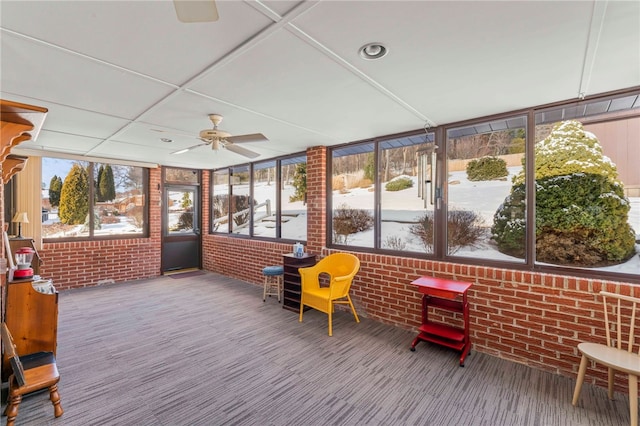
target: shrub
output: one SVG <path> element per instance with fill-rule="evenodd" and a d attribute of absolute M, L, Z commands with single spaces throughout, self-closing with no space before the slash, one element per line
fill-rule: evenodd
<path fill-rule="evenodd" d="M 556 123 L 548 137 L 538 143 L 535 148 L 536 180 L 536 221 L 535 226 L 536 248 L 536 259 L 543 262 L 584 266 L 602 266 L 627 261 L 635 252 L 635 233 L 628 223 L 629 203 L 624 194 L 622 184 L 617 181 L 617 171 L 615 166 L 607 157 L 603 156 L 601 146 L 593 134 L 584 131 L 581 123 L 576 121 Z M 511 193 L 495 213 L 491 234 L 501 252 L 523 258 L 525 249 L 525 202 L 524 171 L 515 177 Z"/>
<path fill-rule="evenodd" d="M 401 251 L 405 250 L 406 246 L 406 244 L 402 239 L 401 237 L 395 236 L 388 236 L 385 241 L 383 245 L 383 248 L 388 248 L 397 251 Z"/>
<path fill-rule="evenodd" d="M 458 210 L 460 211 L 449 211 L 447 221 L 447 230 L 448 254 L 454 254 L 461 248 L 466 246 L 473 247 L 481 240 L 485 233 L 482 217 L 477 213 L 470 211 Z M 411 225 L 409 231 L 421 241 L 427 252 L 433 252 L 433 219 L 432 212 L 428 212 L 416 219 L 418 223 Z"/>
<path fill-rule="evenodd" d="M 341 242 L 346 244 L 349 235 L 368 230 L 373 227 L 373 217 L 368 211 L 361 209 L 355 209 L 343 204 L 333 212 L 333 224 L 334 242 L 338 243 Z"/>
<path fill-rule="evenodd" d="M 627 260 L 635 253 L 635 234 L 628 223 L 627 218 L 630 205 L 624 196 L 622 187 L 605 176 L 581 173 L 568 176 L 558 176 L 541 179 L 536 182 L 536 257 L 539 261 L 557 264 L 571 264 L 583 266 L 601 266 Z M 524 185 L 517 185 L 505 202 L 494 215 L 494 224 L 492 228 L 492 238 L 497 242 L 499 250 L 518 257 L 524 257 L 525 226 L 524 215 Z"/>
<path fill-rule="evenodd" d="M 470 181 L 486 181 L 506 177 L 508 173 L 506 162 L 502 158 L 488 156 L 473 160 L 468 163 L 466 168 L 467 176 Z"/>
<path fill-rule="evenodd" d="M 413 187 L 413 182 L 409 177 L 402 177 L 396 178 L 386 183 L 385 188 L 388 191 L 398 191 Z"/>

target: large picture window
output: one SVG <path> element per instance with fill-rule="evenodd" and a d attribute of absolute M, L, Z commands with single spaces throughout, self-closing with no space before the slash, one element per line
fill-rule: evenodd
<path fill-rule="evenodd" d="M 42 235 L 44 239 L 79 238 L 122 236 L 140 236 L 145 234 L 147 215 L 146 201 L 148 174 L 144 168 L 107 163 L 98 163 L 43 157 L 42 162 L 43 177 L 42 188 Z"/>
<path fill-rule="evenodd" d="M 535 260 L 539 264 L 636 274 L 640 274 L 640 201 L 640 168 L 637 163 L 640 156 L 640 94 L 630 94 L 537 111 L 535 115 L 535 134 L 536 230 Z"/>

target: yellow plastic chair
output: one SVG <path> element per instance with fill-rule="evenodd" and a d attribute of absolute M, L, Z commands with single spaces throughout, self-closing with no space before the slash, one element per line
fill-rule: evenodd
<path fill-rule="evenodd" d="M 360 322 L 349 294 L 353 278 L 360 268 L 360 261 L 356 256 L 346 253 L 335 253 L 326 257 L 312 267 L 299 268 L 301 279 L 301 297 L 299 321 L 302 322 L 304 305 L 328 314 L 329 336 L 332 336 L 332 316 L 334 309 L 334 304 L 348 304 L 355 318 L 356 322 Z M 320 286 L 320 275 L 325 273 L 328 277 L 328 286 Z"/>
<path fill-rule="evenodd" d="M 606 366 L 608 371 L 608 398 L 613 400 L 614 392 L 615 373 L 619 372 L 628 374 L 630 413 L 631 426 L 638 426 L 638 379 L 640 375 L 640 347 L 635 351 L 634 346 L 636 341 L 635 330 L 635 324 L 640 305 L 640 299 L 619 294 L 601 291 L 600 294 L 603 298 L 606 344 L 586 342 L 578 344 L 578 349 L 582 355 L 572 401 L 573 406 L 577 404 L 589 361 Z"/>

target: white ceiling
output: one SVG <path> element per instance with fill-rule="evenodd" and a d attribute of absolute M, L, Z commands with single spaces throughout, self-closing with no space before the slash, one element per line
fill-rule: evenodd
<path fill-rule="evenodd" d="M 640 1 L 632 1 L 290 1 L 216 1 L 220 19 L 210 23 L 180 23 L 171 1 L 0 1 L 1 42 L 0 98 L 49 108 L 49 112 L 37 138 L 11 151 L 18 154 L 67 155 L 146 162 L 181 167 L 210 169 L 249 161 L 244 157 L 226 150 L 215 152 L 205 146 L 177 156 L 171 153 L 196 144 L 199 130 L 212 127 L 207 114 L 216 113 L 225 116 L 220 128 L 234 134 L 264 133 L 270 141 L 242 145 L 261 154 L 259 160 L 302 151 L 311 146 L 333 145 L 493 114 L 640 85 Z M 360 59 L 357 49 L 369 42 L 383 42 L 390 52 L 377 62 Z"/>

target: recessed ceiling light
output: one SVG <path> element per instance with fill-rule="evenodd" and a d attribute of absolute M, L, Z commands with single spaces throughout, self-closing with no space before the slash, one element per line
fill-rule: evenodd
<path fill-rule="evenodd" d="M 164 142 L 168 143 L 173 142 L 172 139 L 166 138 L 160 138 L 161 141 Z"/>
<path fill-rule="evenodd" d="M 359 54 L 363 59 L 370 60 L 380 59 L 388 53 L 388 50 L 383 44 L 376 42 L 372 43 L 369 43 L 363 46 L 359 50 Z"/>

